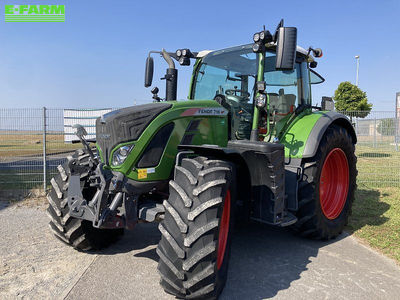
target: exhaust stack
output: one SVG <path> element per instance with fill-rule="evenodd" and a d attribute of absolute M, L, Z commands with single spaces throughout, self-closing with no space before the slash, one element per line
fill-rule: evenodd
<path fill-rule="evenodd" d="M 165 77 L 161 79 L 166 79 L 166 101 L 170 101 L 177 100 L 177 83 L 178 71 L 175 67 L 175 65 L 171 57 L 165 50 L 166 49 L 162 49 L 162 55 L 165 60 L 168 64 L 169 68 L 166 71 Z"/>

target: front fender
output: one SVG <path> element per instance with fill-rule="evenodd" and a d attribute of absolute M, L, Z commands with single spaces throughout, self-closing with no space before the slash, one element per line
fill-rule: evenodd
<path fill-rule="evenodd" d="M 355 131 L 350 121 L 345 115 L 335 112 L 324 112 L 321 111 L 308 114 L 300 115 L 288 128 L 281 139 L 281 143 L 283 143 L 285 147 L 285 158 L 309 158 L 315 155 L 320 142 L 328 127 L 332 124 L 345 128 L 351 136 L 355 145 L 357 139 Z"/>

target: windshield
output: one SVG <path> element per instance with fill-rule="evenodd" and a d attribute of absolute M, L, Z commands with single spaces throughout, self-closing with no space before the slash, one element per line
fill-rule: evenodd
<path fill-rule="evenodd" d="M 196 77 L 193 92 L 193 99 L 214 99 L 217 94 L 225 95 L 227 91 L 229 92 L 233 90 L 240 90 L 243 92 L 237 92 L 238 95 L 246 94 L 245 92 L 252 94 L 252 90 L 254 85 L 254 80 L 256 73 L 256 54 L 252 52 L 251 45 L 245 45 L 212 52 L 206 56 L 203 60 Z"/>
<path fill-rule="evenodd" d="M 249 138 L 251 127 L 253 108 L 253 103 L 257 70 L 257 54 L 253 52 L 251 44 L 229 48 L 212 52 L 205 56 L 202 61 L 195 76 L 192 93 L 192 99 L 205 100 L 210 99 L 215 99 L 219 102 L 223 99 L 222 105 L 228 109 L 232 118 L 234 138 Z M 276 54 L 272 51 L 267 51 L 265 55 L 264 78 L 267 86 L 266 91 L 269 97 L 269 113 L 274 115 L 274 120 L 279 120 L 295 110 L 296 107 L 303 101 L 309 103 L 310 94 L 309 77 L 308 67 L 306 62 L 296 63 L 294 69 L 288 71 L 276 70 Z"/>
<path fill-rule="evenodd" d="M 200 66 L 196 75 L 193 87 L 192 99 L 214 99 L 217 95 L 230 96 L 239 96 L 241 101 L 245 100 L 249 101 L 253 99 L 255 82 L 257 69 L 257 56 L 252 50 L 252 44 L 229 48 L 212 52 L 205 57 Z M 270 96 L 289 95 L 295 98 L 293 105 L 298 103 L 300 97 L 308 98 L 309 91 L 308 82 L 309 74 L 306 63 L 296 63 L 294 70 L 287 71 L 275 70 L 276 56 L 274 52 L 268 51 L 265 58 L 265 73 L 264 75 L 267 86 L 267 92 Z M 302 84 L 304 88 L 304 96 L 301 90 Z M 305 99 L 307 103 L 309 99 Z"/>

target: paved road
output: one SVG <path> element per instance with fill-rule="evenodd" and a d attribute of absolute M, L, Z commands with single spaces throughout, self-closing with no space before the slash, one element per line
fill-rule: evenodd
<path fill-rule="evenodd" d="M 158 283 L 156 246 L 160 237 L 155 224 L 139 224 L 134 231 L 128 233 L 113 247 L 101 252 L 86 254 L 75 251 L 54 239 L 47 230 L 44 212 L 40 209 L 30 208 L 8 208 L 0 211 L 0 291 L 0 298 L 14 298 L 18 295 L 31 297 L 38 296 L 57 298 L 76 299 L 96 298 L 103 299 L 114 298 L 137 299 L 174 299 L 162 291 Z M 284 229 L 253 225 L 247 229 L 237 232 L 233 244 L 232 257 L 227 285 L 220 299 L 263 299 L 267 298 L 290 299 L 398 299 L 400 288 L 400 268 L 392 261 L 360 244 L 351 236 L 343 235 L 333 242 L 322 242 L 306 240 L 294 237 Z M 51 266 L 51 273 L 47 272 L 43 265 Z M 9 247 L 11 240 L 13 246 Z"/>

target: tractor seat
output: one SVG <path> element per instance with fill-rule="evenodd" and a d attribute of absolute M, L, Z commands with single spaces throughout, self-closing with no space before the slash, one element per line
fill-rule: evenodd
<path fill-rule="evenodd" d="M 279 94 L 275 93 L 268 93 L 269 97 L 270 108 L 276 111 L 277 116 L 285 116 L 291 113 L 295 110 L 296 95 L 292 94 L 284 94 L 284 92 L 282 88 L 280 91 L 279 89 Z"/>
<path fill-rule="evenodd" d="M 268 93 L 269 98 L 269 102 L 271 110 L 272 112 L 274 109 L 278 109 L 279 103 L 279 95 L 275 93 Z"/>

